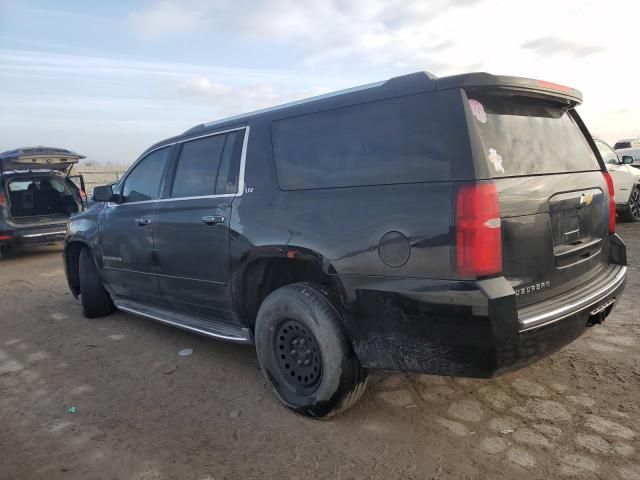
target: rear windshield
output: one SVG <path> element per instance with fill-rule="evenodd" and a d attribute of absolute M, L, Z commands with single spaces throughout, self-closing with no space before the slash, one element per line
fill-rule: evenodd
<path fill-rule="evenodd" d="M 328 188 L 447 180 L 450 176 L 447 160 L 441 151 L 438 130 L 439 116 L 433 95 L 421 94 L 351 106 L 294 117 L 274 122 L 272 129 L 274 156 L 278 179 L 282 189 L 288 190 Z"/>
<path fill-rule="evenodd" d="M 481 96 L 468 94 L 470 110 L 473 114 L 472 121 L 479 134 L 492 177 L 501 177 L 599 170 L 600 166 L 586 139 L 570 114 L 564 109 L 543 101 L 534 101 L 525 98 L 502 96 Z"/>

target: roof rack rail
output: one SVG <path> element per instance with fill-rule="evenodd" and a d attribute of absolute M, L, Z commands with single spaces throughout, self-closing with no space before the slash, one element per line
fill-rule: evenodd
<path fill-rule="evenodd" d="M 197 125 L 185 131 L 183 135 L 204 128 L 226 123 L 246 117 L 274 111 L 295 106 L 346 94 L 378 87 L 382 86 L 388 83 L 390 84 L 403 81 L 410 81 L 423 80 L 433 81 L 438 78 L 432 73 L 425 71 L 415 73 L 393 77 L 387 80 L 372 83 L 345 89 L 315 96 L 286 103 L 279 105 L 228 117 L 218 120 Z"/>

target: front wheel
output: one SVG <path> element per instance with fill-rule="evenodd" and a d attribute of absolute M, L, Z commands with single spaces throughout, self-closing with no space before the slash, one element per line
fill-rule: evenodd
<path fill-rule="evenodd" d="M 631 222 L 640 221 L 640 189 L 636 186 L 632 191 L 629 200 L 628 204 L 625 210 L 621 214 L 621 219 L 624 221 Z"/>
<path fill-rule="evenodd" d="M 255 343 L 261 369 L 276 394 L 285 405 L 297 412 L 311 417 L 327 417 L 346 410 L 355 404 L 365 390 L 367 377 L 367 371 L 360 364 L 349 342 L 337 309 L 333 304 L 328 293 L 316 284 L 298 283 L 285 286 L 271 293 L 260 306 L 255 327 Z"/>
<path fill-rule="evenodd" d="M 90 251 L 87 247 L 80 252 L 79 261 L 79 272 L 80 296 L 83 314 L 87 318 L 94 318 L 108 315 L 114 310 L 114 306 L 108 293 L 102 284 L 96 267 Z"/>

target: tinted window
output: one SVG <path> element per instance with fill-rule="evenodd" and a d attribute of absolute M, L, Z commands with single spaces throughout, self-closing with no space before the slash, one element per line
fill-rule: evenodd
<path fill-rule="evenodd" d="M 617 154 L 607 145 L 604 142 L 596 140 L 595 143 L 602 157 L 604 162 L 608 164 L 618 164 L 619 160 Z"/>
<path fill-rule="evenodd" d="M 169 155 L 170 148 L 164 148 L 151 153 L 140 161 L 129 174 L 126 178 L 124 183 L 123 192 L 125 202 L 130 202 L 152 200 L 159 198 L 161 184 L 162 178 Z"/>
<path fill-rule="evenodd" d="M 631 142 L 618 142 L 614 145 L 614 149 L 618 149 L 629 148 L 631 147 Z"/>
<path fill-rule="evenodd" d="M 437 128 L 438 116 L 432 96 L 424 94 L 381 101 L 300 116 L 274 122 L 272 131 L 275 160 L 278 178 L 281 188 L 288 190 L 418 182 L 449 179 L 449 164 L 439 150 Z"/>
<path fill-rule="evenodd" d="M 218 171 L 222 154 L 227 135 L 216 135 L 186 142 L 183 144 L 175 174 L 172 192 L 172 198 L 209 195 L 215 194 Z"/>
<path fill-rule="evenodd" d="M 477 128 L 482 141 L 485 155 L 493 177 L 599 170 L 600 166 L 588 142 L 571 116 L 566 110 L 545 102 L 505 96 L 470 96 L 470 104 L 476 113 L 471 118 L 471 128 Z"/>

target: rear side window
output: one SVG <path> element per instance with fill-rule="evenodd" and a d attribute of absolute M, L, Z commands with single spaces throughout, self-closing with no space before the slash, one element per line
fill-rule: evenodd
<path fill-rule="evenodd" d="M 183 145 L 175 172 L 171 196 L 173 198 L 214 195 L 219 194 L 237 193 L 239 161 L 241 147 L 242 131 L 236 131 L 226 134 L 216 135 L 185 142 Z"/>
<path fill-rule="evenodd" d="M 215 194 L 217 174 L 225 142 L 226 135 L 217 135 L 184 143 L 178 162 L 175 174 L 172 192 L 172 198 L 211 195 Z"/>
<path fill-rule="evenodd" d="M 155 151 L 151 153 L 138 162 L 131 172 L 127 176 L 124 182 L 123 191 L 124 201 L 128 203 L 132 202 L 154 200 L 159 198 L 163 174 L 169 157 L 170 148 L 166 147 Z"/>
<path fill-rule="evenodd" d="M 450 179 L 449 166 L 446 158 L 440 153 L 437 130 L 438 114 L 432 95 L 422 94 L 330 110 L 277 121 L 273 123 L 272 132 L 275 163 L 279 183 L 282 189 L 289 190 L 341 187 L 432 181 Z"/>
<path fill-rule="evenodd" d="M 476 128 L 483 143 L 484 154 L 493 177 L 501 177 L 599 170 L 600 166 L 589 144 L 569 112 L 550 103 L 520 97 L 504 96 L 481 96 L 469 94 L 469 103 L 472 113 L 471 128 Z"/>
<path fill-rule="evenodd" d="M 618 142 L 614 144 L 614 149 L 618 149 L 629 148 L 631 147 L 631 142 Z"/>

